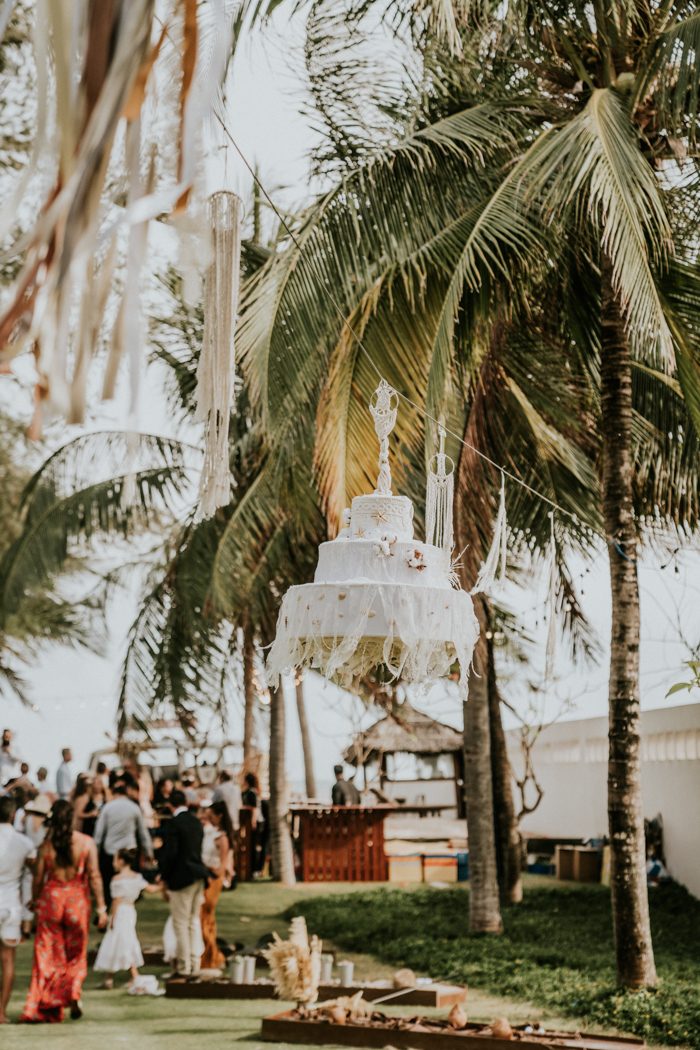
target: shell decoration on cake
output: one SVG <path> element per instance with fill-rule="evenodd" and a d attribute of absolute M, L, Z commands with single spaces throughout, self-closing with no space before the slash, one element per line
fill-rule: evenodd
<path fill-rule="evenodd" d="M 282 674 L 301 668 L 314 669 L 342 686 L 351 687 L 367 674 L 383 664 L 392 678 L 408 683 L 426 683 L 452 674 L 455 663 L 459 664 L 459 681 L 466 691 L 467 676 L 479 630 L 470 595 L 461 589 L 451 566 L 451 548 L 415 540 L 411 499 L 392 493 L 388 438 L 397 418 L 398 394 L 382 379 L 370 405 L 380 446 L 378 480 L 374 493 L 356 496 L 343 516 L 343 526 L 337 538 L 321 544 L 313 582 L 289 588 L 282 601 L 275 640 L 268 655 L 267 672 L 269 684 L 276 687 Z M 451 537 L 451 527 L 441 532 Z"/>

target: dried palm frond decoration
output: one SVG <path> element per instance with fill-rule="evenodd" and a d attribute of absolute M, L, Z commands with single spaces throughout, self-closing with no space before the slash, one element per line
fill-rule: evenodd
<path fill-rule="evenodd" d="M 294 917 L 291 922 L 288 940 L 284 941 L 274 932 L 274 942 L 262 952 L 269 965 L 271 974 L 278 997 L 283 1000 L 296 1002 L 298 1010 L 307 1008 L 317 1001 L 318 996 L 321 971 L 321 961 L 322 943 L 315 935 L 309 938 L 306 923 L 304 917 Z"/>
<path fill-rule="evenodd" d="M 88 369 L 101 336 L 111 327 L 113 335 L 102 394 L 112 396 L 120 359 L 128 354 L 130 366 L 130 411 L 133 417 L 138 403 L 144 340 L 141 299 L 149 220 L 168 220 L 184 212 L 200 162 L 202 126 L 213 107 L 227 61 L 226 0 L 199 5 L 193 0 L 35 0 L 34 49 L 37 62 L 37 140 L 33 146 L 28 170 L 21 174 L 0 219 L 0 239 L 6 240 L 29 191 L 37 194 L 37 178 L 46 171 L 52 180 L 34 211 L 33 225 L 6 248 L 2 258 L 21 258 L 23 263 L 0 318 L 0 363 L 29 350 L 34 354 L 38 376 L 33 435 L 40 433 L 43 406 L 75 423 L 84 421 L 89 390 Z M 154 152 L 155 141 L 176 144 L 170 162 Z M 162 114 L 171 114 L 173 126 L 163 135 Z M 114 281 L 116 265 L 124 265 L 124 280 Z"/>

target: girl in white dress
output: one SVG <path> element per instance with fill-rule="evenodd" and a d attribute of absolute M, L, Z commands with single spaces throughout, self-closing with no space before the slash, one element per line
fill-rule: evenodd
<path fill-rule="evenodd" d="M 99 947 L 94 966 L 94 970 L 108 973 L 102 986 L 109 989 L 113 987 L 113 976 L 116 971 L 129 970 L 132 984 L 139 978 L 139 969 L 144 962 L 140 944 L 136 931 L 136 912 L 135 903 L 142 892 L 153 893 L 162 892 L 162 886 L 149 884 L 135 869 L 138 859 L 137 850 L 123 849 L 118 851 L 114 859 L 115 875 L 110 884 L 112 899 L 109 927 Z"/>

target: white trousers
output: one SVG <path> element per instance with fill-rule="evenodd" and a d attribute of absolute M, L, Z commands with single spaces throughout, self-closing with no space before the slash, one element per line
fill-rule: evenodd
<path fill-rule="evenodd" d="M 184 975 L 197 975 L 200 971 L 201 936 L 199 932 L 199 920 L 204 891 L 204 880 L 199 880 L 182 890 L 169 890 L 170 908 L 176 944 L 176 960 L 175 967 L 177 972 Z"/>

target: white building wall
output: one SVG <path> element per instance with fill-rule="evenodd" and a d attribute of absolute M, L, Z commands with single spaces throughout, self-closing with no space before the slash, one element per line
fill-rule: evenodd
<path fill-rule="evenodd" d="M 664 846 L 668 868 L 674 879 L 683 884 L 696 896 L 700 897 L 700 703 L 646 711 L 641 715 L 642 755 L 642 784 L 644 815 L 649 819 L 661 813 L 664 826 Z M 607 833 L 606 791 L 607 787 L 607 718 L 559 722 L 543 731 L 533 751 L 533 766 L 545 794 L 537 810 L 522 821 L 523 830 L 534 836 L 553 837 L 600 837 Z M 522 768 L 517 729 L 507 733 L 510 758 L 516 771 Z"/>

